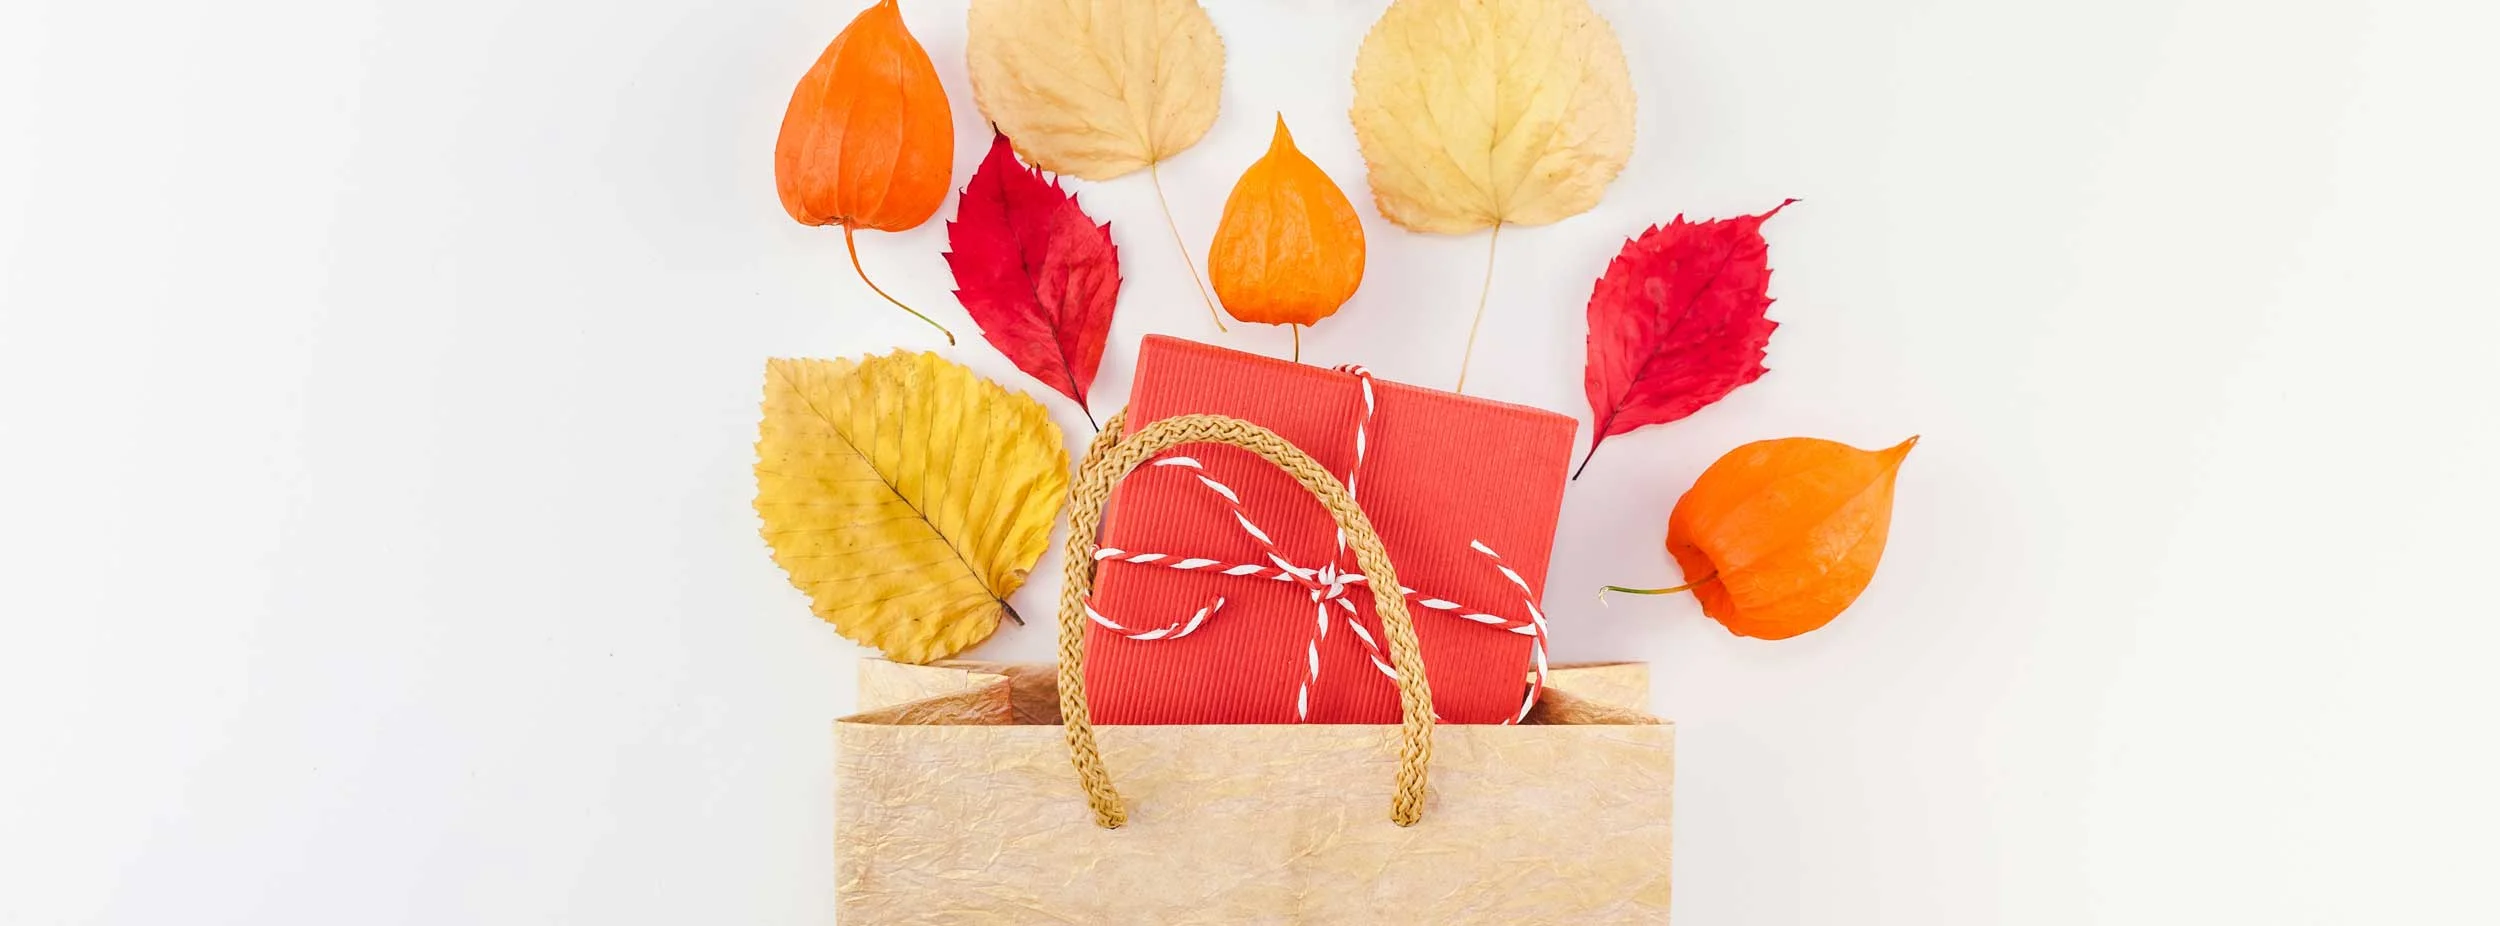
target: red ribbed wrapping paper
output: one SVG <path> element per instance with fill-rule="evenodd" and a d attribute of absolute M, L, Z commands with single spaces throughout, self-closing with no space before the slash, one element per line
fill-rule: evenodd
<path fill-rule="evenodd" d="M 1402 584 L 1491 614 L 1526 619 L 1526 599 L 1470 542 L 1482 541 L 1541 595 L 1577 422 L 1552 412 L 1375 380 L 1377 404 L 1356 497 L 1382 537 Z M 1163 627 L 1222 597 L 1225 606 L 1188 637 L 1140 642 L 1088 624 L 1086 682 L 1093 721 L 1106 724 L 1293 723 L 1316 621 L 1309 591 L 1296 583 L 1118 562 L 1103 562 L 1092 605 L 1128 628 Z M 1264 425 L 1300 447 L 1343 481 L 1354 458 L 1354 431 L 1362 403 L 1355 375 L 1154 335 L 1143 342 L 1127 414 L 1128 433 L 1159 419 L 1193 413 L 1222 414 Z M 1257 544 L 1230 516 L 1227 505 L 1181 468 L 1145 465 L 1128 475 L 1107 507 L 1101 546 L 1250 565 L 1268 562 Z M 1413 606 L 1428 679 L 1443 723 L 1499 723 L 1517 716 L 1530 668 L 1531 637 Z M 1349 551 L 1337 561 L 1334 527 L 1326 511 L 1290 477 L 1246 450 L 1191 443 L 1166 454 L 1192 456 L 1242 497 L 1244 509 L 1294 565 L 1315 569 L 1335 559 L 1343 571 L 1361 571 Z M 1363 643 L 1340 623 L 1319 646 L 1321 683 L 1312 691 L 1308 723 L 1393 723 L 1400 719 L 1396 689 L 1369 661 Z M 1368 589 L 1349 590 L 1363 624 L 1386 646 Z"/>

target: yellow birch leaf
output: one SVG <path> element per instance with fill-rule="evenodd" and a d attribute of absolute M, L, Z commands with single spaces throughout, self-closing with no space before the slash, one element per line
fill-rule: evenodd
<path fill-rule="evenodd" d="M 1205 9 L 1195 0 L 972 0 L 968 20 L 967 57 L 976 104 L 1025 160 L 1048 171 L 1102 181 L 1152 166 L 1189 147 L 1205 134 L 1217 115 L 1225 49 Z"/>
<path fill-rule="evenodd" d="M 1066 492 L 1068 459 L 1059 431 L 1039 404 L 935 355 L 898 352 L 859 360 L 774 359 L 768 362 L 758 453 L 756 507 L 775 560 L 812 602 L 812 610 L 848 638 L 879 649 L 896 662 L 923 663 L 949 656 L 988 637 L 1009 612 L 1005 599 L 1020 586 L 1045 547 Z"/>
<path fill-rule="evenodd" d="M 1584 0 L 1395 0 L 1372 27 L 1357 55 L 1351 116 L 1378 210 L 1385 218 L 1412 231 L 1459 234 L 1505 223 L 1539 226 L 1591 209 L 1629 159 L 1634 133 L 1634 94 L 1623 52 L 1611 28 Z"/>

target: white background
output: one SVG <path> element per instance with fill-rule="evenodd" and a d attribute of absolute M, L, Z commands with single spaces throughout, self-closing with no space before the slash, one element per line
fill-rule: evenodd
<path fill-rule="evenodd" d="M 1597 0 L 1629 50 L 1640 102 L 1636 158 L 1593 213 L 1504 235 L 1474 392 L 1581 415 L 1582 304 L 1620 240 L 1653 222 L 1802 203 L 1773 220 L 1773 373 L 1689 420 L 1612 441 L 1568 497 L 1548 596 L 1561 656 L 1654 662 L 1657 710 L 1681 723 L 1676 910 L 1685 924 L 2494 923 L 2495 902 L 2495 489 L 2495 15 L 2485 3 L 2124 0 L 2087 3 Z M 867 295 L 842 259 L 837 231 L 796 226 L 776 204 L 769 157 L 788 91 L 857 2 L 446 1 L 31 3 L 0 9 L 0 923 L 824 923 L 832 915 L 831 720 L 848 709 L 855 648 L 813 618 L 766 557 L 748 501 L 762 359 L 934 347 L 931 332 Z M 1306 338 L 1307 357 L 1435 386 L 1453 379 L 1486 240 L 1409 235 L 1372 215 L 1346 118 L 1353 50 L 1382 2 L 1213 0 L 1229 59 L 1220 123 L 1164 170 L 1181 230 L 1202 251 L 1232 178 L 1264 149 L 1273 110 L 1363 207 L 1372 261 L 1362 292 Z M 1870 592 L 1828 630 L 1780 644 L 1731 638 L 1684 600 L 1590 600 L 1597 584 L 1674 582 L 1660 545 L 1667 509 L 1709 460 L 1744 440 L 1805 433 L 1879 447 L 1912 433 L 1889 553 Z M 1128 281 L 1094 401 L 1121 405 L 1139 337 L 1159 331 L 1280 353 L 1281 330 L 1214 335 L 1141 177 L 1071 185 L 1120 242 Z M 964 332 L 936 223 L 862 242 L 884 284 Z M 962 3 L 906 4 L 954 99 L 960 185 L 987 139 L 963 74 Z M 1041 659 L 1048 629 L 1007 628 L 976 655 Z M 947 354 L 1038 393 L 985 343 Z M 1086 430 L 1071 404 L 1044 396 L 1075 447 Z M 1044 614 L 1058 582 L 1041 577 L 1016 600 Z"/>

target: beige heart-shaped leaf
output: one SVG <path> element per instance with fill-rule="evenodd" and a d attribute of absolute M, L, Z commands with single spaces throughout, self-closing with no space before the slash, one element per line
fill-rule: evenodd
<path fill-rule="evenodd" d="M 1457 234 L 1505 223 L 1543 225 L 1590 209 L 1629 159 L 1634 133 L 1634 94 L 1623 52 L 1610 27 L 1584 0 L 1396 0 L 1373 26 L 1358 52 L 1351 116 L 1379 213 L 1409 230 Z"/>
<path fill-rule="evenodd" d="M 1019 588 L 1044 549 L 1066 493 L 1068 458 L 1058 430 L 1038 403 L 931 353 L 898 353 L 859 360 L 774 359 L 768 362 L 755 503 L 775 560 L 810 598 L 813 611 L 850 639 L 879 648 L 893 661 L 922 663 L 949 656 L 989 636 L 1008 612 L 1005 598 Z"/>
<path fill-rule="evenodd" d="M 1197 0 L 972 0 L 968 22 L 967 57 L 976 104 L 1025 160 L 1050 171 L 1098 181 L 1114 178 L 1157 164 L 1197 142 L 1212 125 L 1218 109 L 1225 50 L 1209 16 Z"/>

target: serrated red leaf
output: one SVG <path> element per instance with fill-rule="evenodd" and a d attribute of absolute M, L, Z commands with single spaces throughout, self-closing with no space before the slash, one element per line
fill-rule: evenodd
<path fill-rule="evenodd" d="M 1106 223 L 1097 225 L 1054 180 L 1017 160 L 1007 137 L 996 134 L 989 151 L 962 192 L 956 218 L 947 224 L 950 250 L 945 256 L 957 282 L 956 295 L 989 342 L 1026 373 L 1078 403 L 1091 419 L 1086 396 L 1098 366 L 1121 284 L 1116 252 Z"/>
<path fill-rule="evenodd" d="M 1761 214 L 1693 223 L 1679 215 L 1667 226 L 1654 226 L 1625 244 L 1594 288 L 1588 307 L 1587 357 L 1584 382 L 1594 421 L 1590 457 L 1606 437 L 1684 418 L 1764 374 L 1765 348 L 1777 323 L 1767 320 L 1768 249 L 1759 227 L 1794 199 Z"/>

